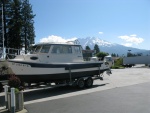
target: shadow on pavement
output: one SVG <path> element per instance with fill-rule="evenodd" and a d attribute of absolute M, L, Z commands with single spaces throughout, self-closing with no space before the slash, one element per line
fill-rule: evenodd
<path fill-rule="evenodd" d="M 104 86 L 107 84 L 101 84 L 99 85 L 93 85 L 93 87 L 89 88 L 82 89 L 78 89 L 75 87 L 67 86 L 63 86 L 52 88 L 51 87 L 47 88 L 43 88 L 35 90 L 31 90 L 31 91 L 24 92 L 24 102 L 29 101 L 35 100 L 37 99 L 41 99 L 43 98 L 56 96 L 69 93 L 74 92 L 83 91 L 94 88 L 102 86 Z M 5 98 L 4 96 L 0 96 L 0 107 L 5 106 Z"/>
<path fill-rule="evenodd" d="M 26 101 L 30 101 L 43 98 L 56 96 L 69 93 L 73 92 L 77 92 L 83 90 L 83 91 L 88 89 L 84 88 L 86 89 L 77 89 L 76 87 L 66 86 L 62 86 L 58 87 L 45 89 L 42 89 L 34 91 L 25 92 L 24 95 L 24 100 Z M 93 87 L 91 88 L 87 88 L 90 89 L 97 87 L 106 85 L 107 84 L 103 84 L 99 85 L 93 85 Z"/>

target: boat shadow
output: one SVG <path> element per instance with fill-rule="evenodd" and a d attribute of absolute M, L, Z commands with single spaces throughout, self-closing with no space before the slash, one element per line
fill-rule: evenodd
<path fill-rule="evenodd" d="M 108 84 L 108 83 L 104 84 L 94 85 L 90 88 L 78 89 L 79 88 L 68 86 L 61 86 L 52 88 L 50 87 L 43 88 L 39 88 L 31 90 L 27 91 L 29 90 L 25 90 L 23 94 L 24 94 L 24 102 L 31 101 L 44 98 L 50 97 L 57 96 L 65 94 L 70 93 L 81 91 L 84 91 L 98 87 L 102 87 Z M 3 94 L 1 97 L 0 95 L 0 107 L 5 106 L 5 98 Z"/>
<path fill-rule="evenodd" d="M 75 87 L 69 86 L 61 86 L 53 88 L 42 89 L 34 91 L 26 92 L 24 94 L 24 101 L 27 102 L 25 101 L 30 101 L 38 99 L 40 99 L 48 97 L 58 96 L 64 94 L 71 93 L 75 92 L 88 90 L 91 89 L 98 87 L 101 87 L 107 85 L 105 84 L 102 84 L 98 85 L 93 85 L 93 87 L 89 88 L 79 89 Z"/>

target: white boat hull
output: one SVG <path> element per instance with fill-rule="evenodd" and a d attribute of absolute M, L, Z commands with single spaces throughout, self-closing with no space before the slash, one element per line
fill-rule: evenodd
<path fill-rule="evenodd" d="M 47 82 L 51 81 L 54 82 L 58 80 L 66 80 L 77 79 L 81 77 L 85 77 L 99 75 L 104 72 L 104 71 L 109 70 L 109 66 L 102 61 L 94 60 L 88 61 L 84 61 L 83 58 L 82 49 L 81 45 L 76 44 L 72 43 L 66 43 L 62 44 L 54 43 L 40 43 L 42 44 L 37 44 L 34 46 L 29 54 L 22 55 L 18 55 L 13 59 L 8 59 L 4 61 L 0 61 L 0 63 L 1 67 L 5 67 L 5 75 L 10 76 L 10 75 L 14 75 L 18 76 L 21 80 L 23 82 Z M 1 70 L 4 71 L 4 68 Z"/>
<path fill-rule="evenodd" d="M 18 61 L 9 60 L 11 61 L 6 62 L 6 64 L 8 68 L 8 75 L 14 75 L 18 76 L 21 80 L 21 81 L 28 82 L 39 82 L 52 81 L 62 79 L 70 79 L 70 77 L 73 79 L 86 76 L 91 76 L 98 75 L 109 69 L 110 68 L 106 65 L 104 65 L 100 62 L 96 63 L 90 63 L 92 62 L 86 63 L 60 63 L 50 64 L 34 63 Z"/>

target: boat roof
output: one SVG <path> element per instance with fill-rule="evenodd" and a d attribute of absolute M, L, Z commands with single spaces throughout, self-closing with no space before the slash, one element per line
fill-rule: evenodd
<path fill-rule="evenodd" d="M 50 45 L 48 44 L 53 45 L 73 45 L 82 46 L 79 44 L 75 44 L 74 42 L 70 41 L 67 41 L 69 42 L 41 42 L 36 44 L 32 44 L 31 46 L 42 45 Z"/>

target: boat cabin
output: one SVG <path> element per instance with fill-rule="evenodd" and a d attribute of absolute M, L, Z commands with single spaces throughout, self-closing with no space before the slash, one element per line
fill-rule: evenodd
<path fill-rule="evenodd" d="M 62 44 L 46 43 L 40 43 L 42 44 L 37 44 L 33 46 L 30 48 L 30 52 L 29 53 L 25 55 L 20 55 L 16 56 L 15 60 L 18 59 L 18 61 L 21 57 L 22 56 L 23 59 L 21 60 L 28 61 L 46 63 L 58 63 L 56 62 L 61 63 L 62 61 L 62 63 L 66 62 L 64 63 L 71 62 L 82 62 L 83 60 L 82 49 L 81 45 L 67 44 Z"/>

